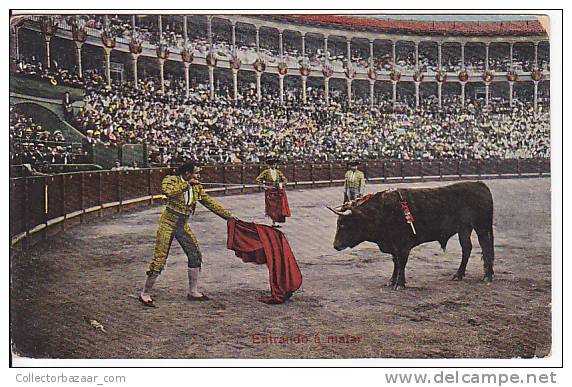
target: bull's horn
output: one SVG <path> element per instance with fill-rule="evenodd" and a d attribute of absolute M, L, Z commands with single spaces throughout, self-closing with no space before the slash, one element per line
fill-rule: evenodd
<path fill-rule="evenodd" d="M 351 214 L 351 209 L 345 210 L 347 211 L 342 212 L 336 209 L 334 209 L 328 206 L 325 207 L 327 208 L 336 214 L 336 215 L 341 216 L 346 216 Z M 337 208 L 339 208 L 338 206 Z"/>

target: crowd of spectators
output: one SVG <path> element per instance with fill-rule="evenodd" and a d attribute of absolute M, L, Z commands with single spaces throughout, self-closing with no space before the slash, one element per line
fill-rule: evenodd
<path fill-rule="evenodd" d="M 50 70 L 38 58 L 32 56 L 27 58 L 23 57 L 18 61 L 13 61 L 12 66 L 15 73 L 36 79 L 46 80 L 55 85 L 60 85 L 72 87 L 85 87 L 83 78 L 79 77 L 75 68 L 67 69 L 60 67 L 57 61 L 53 61 Z M 419 62 L 416 68 L 415 53 L 411 52 L 397 57 L 394 65 L 390 54 L 379 55 L 374 58 L 374 68 L 379 71 L 390 72 L 394 69 L 404 72 L 412 72 L 418 69 L 422 72 L 436 72 L 440 69 L 436 59 L 429 56 L 419 54 Z M 235 53 L 247 63 L 252 63 L 256 58 L 261 57 L 269 64 L 276 64 L 280 60 L 271 50 L 262 49 L 257 53 L 251 52 L 250 47 L 238 45 Z M 477 73 L 485 70 L 485 62 L 482 58 L 469 56 L 465 60 L 465 69 L 470 73 Z M 498 72 L 510 71 L 511 65 L 509 58 L 489 58 L 489 69 Z M 441 69 L 445 71 L 458 73 L 462 68 L 458 57 L 447 57 L 442 60 Z M 222 42 L 213 43 L 213 49 L 219 58 L 229 60 L 232 54 L 231 46 Z M 321 49 L 306 57 L 307 63 L 314 68 L 321 69 L 325 56 Z M 513 68 L 519 71 L 530 72 L 535 67 L 533 62 L 515 57 L 513 61 Z M 197 39 L 188 44 L 190 48 L 206 55 L 210 49 L 207 40 Z M 302 64 L 303 60 L 296 50 L 284 52 L 283 60 L 291 65 Z M 357 56 L 352 56 L 352 66 L 361 71 L 366 71 L 370 64 L 368 58 Z M 342 71 L 347 63 L 344 55 L 330 57 L 328 62 L 338 71 Z M 538 67 L 549 72 L 548 61 L 539 60 Z M 90 76 L 90 80 L 103 83 L 104 79 L 100 76 Z"/>
<path fill-rule="evenodd" d="M 11 69 L 11 73 L 25 78 L 46 81 L 55 86 L 62 86 L 85 89 L 86 88 L 101 87 L 106 84 L 104 79 L 97 70 L 84 71 L 84 77 L 80 77 L 75 66 L 61 66 L 56 60 L 52 60 L 50 69 L 45 65 L 42 60 L 33 55 L 31 56 L 22 56 L 17 60 L 11 58 L 10 63 Z"/>
<path fill-rule="evenodd" d="M 535 114 L 531 105 L 532 96 L 515 101 L 514 107 L 508 107 L 508 101 L 493 99 L 487 108 L 482 99 L 467 99 L 463 108 L 457 96 L 445 95 L 441 110 L 433 95 L 423 99 L 417 110 L 412 96 L 400 95 L 399 109 L 395 110 L 388 99 L 377 100 L 372 110 L 369 101 L 356 96 L 350 105 L 343 91 L 331 90 L 330 104 L 326 104 L 322 89 L 309 87 L 307 91 L 307 103 L 302 104 L 300 88 L 286 89 L 284 105 L 280 104 L 277 87 L 265 87 L 262 100 L 258 101 L 254 85 L 241 89 L 239 99 L 235 102 L 230 94 L 230 88 L 217 88 L 217 98 L 210 100 L 208 86 L 193 82 L 189 98 L 185 97 L 184 81 L 180 79 L 167 79 L 166 93 L 162 94 L 156 79 L 142 79 L 137 89 L 130 84 L 113 83 L 110 88 L 96 72 L 82 78 L 77 77 L 74 70 L 65 70 L 55 63 L 49 69 L 33 57 L 13 64 L 15 73 L 51 82 L 85 89 L 83 106 L 75 117 L 68 117 L 86 136 L 86 142 L 113 145 L 147 143 L 152 163 L 167 164 L 187 159 L 205 162 L 258 162 L 267 157 L 278 157 L 284 160 L 303 160 L 322 161 L 359 158 L 368 159 L 388 158 L 411 159 L 461 158 L 468 159 L 550 157 L 550 138 L 549 112 L 541 105 L 540 114 Z M 27 117 L 11 116 L 11 159 L 20 162 L 40 162 L 67 163 L 75 157 L 66 145 L 49 144 L 46 140 L 65 143 L 65 139 L 54 140 L 40 130 Z M 396 63 L 402 70 L 415 68 L 415 52 L 401 52 Z M 422 71 L 437 70 L 435 56 L 420 52 L 419 63 Z M 112 19 L 110 24 L 118 35 L 130 34 L 129 22 L 124 18 Z M 468 70 L 484 69 L 484 59 L 469 52 L 465 58 Z M 389 71 L 393 68 L 390 53 L 376 58 L 375 67 Z M 459 71 L 461 66 L 450 56 L 442 62 L 445 70 Z M 504 69 L 507 65 L 507 58 L 489 58 L 491 68 Z M 317 49 L 307 58 L 318 67 L 325 53 Z M 368 65 L 367 58 L 353 52 L 352 61 L 362 66 Z M 100 29 L 105 20 L 98 17 L 83 22 Z M 192 43 L 199 49 L 208 50 L 208 41 L 196 38 Z M 179 32 L 168 24 L 163 28 L 167 34 L 179 39 Z M 156 26 L 138 23 L 140 32 L 153 31 Z M 218 40 L 217 49 L 229 52 L 229 44 Z M 285 56 L 299 57 L 299 51 L 290 47 Z M 330 59 L 335 64 L 344 64 L 343 54 Z M 252 49 L 248 44 L 237 48 L 246 52 Z M 522 65 L 520 57 L 515 55 L 514 65 Z M 275 53 L 268 49 L 268 54 L 276 59 Z"/>
<path fill-rule="evenodd" d="M 109 144 L 146 143 L 149 148 L 152 162 L 166 164 L 186 159 L 204 162 L 258 162 L 267 157 L 278 157 L 284 160 L 303 160 L 322 161 L 357 158 L 368 159 L 386 158 L 430 160 L 440 158 L 474 159 L 550 157 L 548 111 L 535 115 L 529 101 L 516 100 L 512 108 L 504 100 L 492 100 L 488 109 L 484 105 L 484 101 L 468 99 L 464 109 L 456 96 L 446 96 L 441 110 L 433 97 L 424 98 L 419 109 L 413 109 L 414 103 L 410 97 L 402 97 L 399 111 L 394 111 L 389 100 L 381 101 L 371 110 L 369 102 L 355 98 L 350 107 L 343 92 L 333 90 L 330 94 L 330 104 L 326 105 L 322 89 L 308 88 L 307 103 L 301 105 L 299 90 L 286 90 L 284 106 L 280 105 L 276 90 L 265 88 L 263 100 L 258 102 L 254 88 L 245 88 L 236 104 L 227 91 L 221 91 L 215 100 L 209 100 L 207 86 L 194 84 L 189 99 L 185 98 L 183 81 L 171 80 L 164 96 L 159 92 L 160 88 L 154 81 L 141 81 L 139 89 L 117 84 L 109 88 L 93 88 L 87 91 L 84 106 L 78 114 L 76 123 L 87 135 L 88 141 Z"/>
<path fill-rule="evenodd" d="M 71 143 L 64 138 L 61 131 L 49 132 L 34 122 L 32 118 L 19 112 L 12 106 L 9 114 L 10 124 L 9 128 L 10 144 L 10 164 L 14 165 L 27 164 L 33 165 L 50 164 L 77 164 L 86 163 L 89 158 L 82 148 L 82 144 Z"/>
<path fill-rule="evenodd" d="M 77 23 L 92 29 L 92 31 L 100 31 L 105 28 L 116 37 L 130 40 L 134 33 L 137 39 L 152 46 L 162 42 L 176 50 L 183 49 L 185 40 L 181 20 L 174 21 L 173 17 L 163 16 L 162 35 L 159 36 L 158 20 L 154 17 L 137 17 L 136 32 L 133 32 L 131 17 L 124 15 L 108 15 L 107 20 L 104 15 L 80 15 L 66 18 L 67 24 Z M 261 44 L 257 51 L 254 36 L 236 40 L 236 47 L 232 47 L 229 37 L 213 28 L 213 37 L 212 48 L 206 36 L 206 25 L 195 25 L 189 23 L 190 32 L 186 41 L 189 48 L 205 55 L 212 49 L 220 59 L 229 59 L 234 52 L 245 62 L 251 63 L 255 57 L 261 57 L 268 63 L 277 63 L 280 59 L 291 65 L 303 62 L 302 48 L 285 41 L 282 60 L 279 58 L 277 44 Z M 435 72 L 439 70 L 436 45 L 426 48 L 427 54 L 420 50 L 417 66 L 412 42 L 408 47 L 401 47 L 403 52 L 397 55 L 395 66 L 391 58 L 391 47 L 386 47 L 384 52 L 376 53 L 374 59 L 375 67 L 381 71 L 390 71 L 395 68 L 402 72 L 412 72 L 417 70 Z M 465 56 L 465 68 L 470 72 L 482 72 L 486 69 L 484 46 L 480 44 L 466 49 Z M 459 45 L 444 45 L 441 69 L 450 72 L 458 72 L 462 68 Z M 533 71 L 535 64 L 531 59 L 534 55 L 534 48 L 531 44 L 513 52 L 513 68 L 526 72 Z M 305 58 L 312 67 L 320 68 L 325 59 L 325 50 L 320 45 L 316 47 L 306 47 Z M 352 50 L 351 61 L 359 71 L 367 71 L 370 64 L 369 49 L 363 48 L 359 50 Z M 489 57 L 489 69 L 499 72 L 506 72 L 512 67 L 507 48 L 502 57 Z M 329 61 L 339 72 L 348 61 L 346 50 L 340 50 L 334 54 L 330 48 Z M 549 63 L 548 52 L 542 51 L 538 58 L 538 67 L 549 72 Z M 261 43 L 266 40 L 261 36 Z M 226 24 L 223 29 L 229 29 Z"/>
<path fill-rule="evenodd" d="M 51 61 L 52 68 L 47 68 L 44 63 L 35 56 L 32 56 L 28 58 L 22 57 L 17 61 L 11 59 L 11 69 L 13 73 L 19 75 L 32 79 L 47 81 L 54 85 L 60 85 L 72 87 L 83 87 L 84 85 L 82 78 L 77 75 L 77 71 L 64 69 L 60 67 L 56 61 Z"/>

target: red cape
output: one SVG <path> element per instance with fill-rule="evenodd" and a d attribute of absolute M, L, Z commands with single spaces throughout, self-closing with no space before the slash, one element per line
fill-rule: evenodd
<path fill-rule="evenodd" d="M 234 251 L 237 257 L 241 258 L 243 262 L 267 265 L 271 290 L 271 297 L 263 297 L 260 301 L 273 304 L 285 302 L 302 284 L 302 276 L 294 255 L 284 234 L 276 229 L 268 226 L 232 219 L 227 220 L 228 231 L 227 248 Z"/>
<path fill-rule="evenodd" d="M 270 217 L 273 221 L 283 223 L 285 222 L 285 218 L 291 216 L 291 213 L 287 197 L 286 192 L 283 188 L 274 188 L 265 190 L 265 214 Z"/>

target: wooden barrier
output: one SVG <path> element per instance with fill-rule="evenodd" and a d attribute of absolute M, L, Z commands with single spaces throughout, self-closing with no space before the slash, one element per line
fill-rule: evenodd
<path fill-rule="evenodd" d="M 88 217 L 98 217 L 143 205 L 153 205 L 161 196 L 161 182 L 164 176 L 174 172 L 173 167 L 135 170 L 79 172 L 49 176 L 18 178 L 10 179 L 10 235 L 13 252 L 46 237 L 51 228 L 63 230 L 71 224 L 83 222 Z M 527 176 L 544 176 L 550 174 L 550 160 L 538 159 L 522 160 L 449 160 L 431 161 L 375 160 L 362 162 L 360 168 L 371 181 L 398 181 L 414 179 L 433 180 L 457 178 L 481 178 Z M 213 195 L 232 195 L 246 193 L 261 192 L 254 180 L 264 166 L 255 164 L 205 166 L 201 174 L 201 179 Z M 346 168 L 345 162 L 323 163 L 299 162 L 279 166 L 288 178 L 290 189 L 342 185 Z"/>

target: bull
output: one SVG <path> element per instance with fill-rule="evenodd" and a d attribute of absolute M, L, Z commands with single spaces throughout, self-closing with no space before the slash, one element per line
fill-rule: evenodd
<path fill-rule="evenodd" d="M 463 253 L 460 265 L 452 280 L 462 280 L 466 273 L 466 268 L 472 248 L 471 235 L 475 229 L 483 253 L 484 271 L 483 281 L 492 282 L 494 275 L 493 197 L 489 189 L 483 182 L 461 182 L 441 187 L 410 189 L 392 189 L 378 192 L 368 199 L 356 205 L 346 205 L 329 209 L 338 215 L 337 228 L 333 247 L 339 251 L 356 246 L 365 241 L 375 243 L 381 252 L 392 254 L 394 269 L 388 284 L 396 290 L 405 286 L 405 270 L 411 249 L 423 243 L 438 241 L 445 251 L 448 240 L 457 233 Z M 414 219 L 413 227 L 407 223 L 402 204 L 405 200 Z"/>

